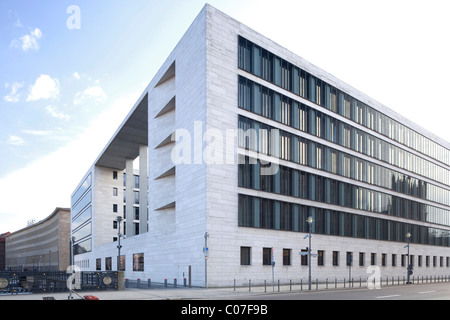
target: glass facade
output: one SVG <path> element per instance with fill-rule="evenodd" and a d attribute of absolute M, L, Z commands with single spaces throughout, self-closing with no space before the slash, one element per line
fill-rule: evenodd
<path fill-rule="evenodd" d="M 239 56 L 238 60 L 239 68 L 255 75 L 318 105 L 332 111 L 365 127 L 445 164 L 450 166 L 450 150 L 429 139 L 369 106 L 305 71 L 273 54 L 242 37 L 239 37 Z"/>
<path fill-rule="evenodd" d="M 74 239 L 74 253 L 75 255 L 84 253 L 92 250 L 92 229 L 91 225 L 92 213 L 92 208 L 91 204 L 92 200 L 92 193 L 91 189 L 92 181 L 92 174 L 90 173 L 73 195 L 71 201 L 72 238 Z"/>
<path fill-rule="evenodd" d="M 241 110 L 238 120 L 240 148 L 285 160 L 275 175 L 261 175 L 263 164 L 257 159 L 241 156 L 239 164 L 239 187 L 260 191 L 258 196 L 239 194 L 239 226 L 299 232 L 308 232 L 306 218 L 312 215 L 315 222 L 313 232 L 320 234 L 403 242 L 405 233 L 411 232 L 413 243 L 429 245 L 450 246 L 450 232 L 444 228 L 450 226 L 450 150 L 422 135 L 296 66 L 239 36 L 238 64 L 240 69 L 261 79 L 258 83 L 240 75 L 238 79 L 238 105 Z M 275 129 L 280 140 L 274 141 L 268 138 Z M 277 201 L 277 195 L 288 196 L 292 201 Z M 321 209 L 321 204 L 334 205 L 335 210 Z M 317 205 L 306 205 L 298 199 L 314 201 Z M 391 218 L 381 219 L 379 213 Z M 360 210 L 362 214 L 355 214 L 354 209 Z M 263 85 L 265 81 L 275 86 Z"/>

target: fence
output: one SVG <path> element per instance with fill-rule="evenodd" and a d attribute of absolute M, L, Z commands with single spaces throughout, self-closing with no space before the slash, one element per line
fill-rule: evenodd
<path fill-rule="evenodd" d="M 370 278 L 350 278 L 352 279 L 345 278 L 337 279 L 339 278 L 311 279 L 311 290 L 325 290 L 334 289 L 357 288 L 372 286 L 372 288 L 386 286 L 403 285 L 407 284 L 407 279 L 404 277 L 386 277 L 378 279 Z M 233 281 L 233 290 L 243 290 L 265 292 L 271 291 L 275 292 L 300 291 L 309 290 L 309 280 L 302 279 L 295 281 L 291 279 L 287 281 L 273 280 L 268 281 L 266 280 L 255 283 L 250 279 L 240 284 L 239 285 L 235 279 Z M 412 284 L 439 283 L 450 282 L 450 275 L 444 275 L 442 276 L 410 276 L 410 283 Z"/>
<path fill-rule="evenodd" d="M 125 288 L 131 288 L 148 289 L 171 288 L 188 288 L 193 286 L 191 285 L 190 287 L 186 278 L 185 277 L 180 284 L 179 280 L 175 278 L 170 283 L 167 278 L 166 280 L 165 278 L 163 282 L 157 282 L 153 281 L 150 279 L 137 279 L 135 280 L 125 279 Z"/>
<path fill-rule="evenodd" d="M 68 292 L 67 281 L 72 274 L 64 272 L 38 272 L 32 271 L 26 272 L 4 271 L 0 273 L 0 294 L 19 294 L 34 293 L 57 292 Z M 95 290 L 117 290 L 118 286 L 118 272 L 80 272 L 80 291 Z"/>

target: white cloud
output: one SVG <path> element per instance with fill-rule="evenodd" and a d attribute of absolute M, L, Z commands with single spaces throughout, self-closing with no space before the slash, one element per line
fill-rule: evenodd
<path fill-rule="evenodd" d="M 90 87 L 83 91 L 76 94 L 74 98 L 74 104 L 77 105 L 82 103 L 86 101 L 89 101 L 97 103 L 102 103 L 106 101 L 107 97 L 107 96 L 101 87 L 97 86 L 93 86 L 95 87 Z"/>
<path fill-rule="evenodd" d="M 25 140 L 22 138 L 18 136 L 14 135 L 10 135 L 8 140 L 7 142 L 8 144 L 16 146 L 20 146 L 25 145 Z"/>
<path fill-rule="evenodd" d="M 79 73 L 78 72 L 74 72 L 73 75 L 73 76 L 76 80 L 80 80 L 80 78 L 81 78 Z"/>
<path fill-rule="evenodd" d="M 39 50 L 40 46 L 39 45 L 38 40 L 42 38 L 42 31 L 38 28 L 33 29 L 35 30 L 30 31 L 30 33 L 12 41 L 10 46 L 13 47 L 21 47 L 24 52 L 25 50 L 25 52 L 30 50 L 35 51 Z"/>
<path fill-rule="evenodd" d="M 31 88 L 30 93 L 28 96 L 27 101 L 36 101 L 42 99 L 46 99 L 55 98 L 59 95 L 60 85 L 58 79 L 54 79 L 47 75 L 41 74 L 39 78 L 37 79 L 35 83 Z"/>
<path fill-rule="evenodd" d="M 5 86 L 8 89 L 10 89 L 10 93 L 4 97 L 4 100 L 8 102 L 18 102 L 20 98 L 20 94 L 17 92 L 23 87 L 23 83 L 15 82 L 13 83 L 6 83 Z"/>
<path fill-rule="evenodd" d="M 51 131 L 39 130 L 22 130 L 22 132 L 28 134 L 36 136 L 47 136 L 51 134 Z"/>
<path fill-rule="evenodd" d="M 50 105 L 46 107 L 46 112 L 52 116 L 52 117 L 66 121 L 71 119 L 70 115 L 60 112 L 59 112 L 57 107 Z"/>
<path fill-rule="evenodd" d="M 16 12 L 10 9 L 8 12 L 8 17 L 9 19 L 13 19 L 15 20 L 14 25 L 15 27 L 19 28 L 23 27 L 23 25 L 20 20 Z"/>

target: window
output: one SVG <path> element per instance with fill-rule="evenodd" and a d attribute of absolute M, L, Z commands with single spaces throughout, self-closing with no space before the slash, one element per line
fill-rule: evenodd
<path fill-rule="evenodd" d="M 347 252 L 346 256 L 347 254 L 346 265 L 348 266 L 352 266 L 353 264 L 353 253 L 351 252 Z"/>
<path fill-rule="evenodd" d="M 133 191 L 134 195 L 134 204 L 139 204 L 139 191 Z"/>
<path fill-rule="evenodd" d="M 386 256 L 387 256 L 384 252 L 382 255 L 382 266 L 386 266 Z"/>
<path fill-rule="evenodd" d="M 337 251 L 333 251 L 333 255 L 332 258 L 333 262 L 333 266 L 339 266 L 339 252 Z"/>
<path fill-rule="evenodd" d="M 119 264 L 118 262 L 119 267 L 119 271 L 125 271 L 125 255 L 121 255 L 119 258 Z"/>
<path fill-rule="evenodd" d="M 395 267 L 396 267 L 397 263 L 396 265 L 397 258 L 397 255 L 396 254 L 392 254 L 392 266 Z"/>
<path fill-rule="evenodd" d="M 118 212 L 118 205 L 117 204 L 113 204 L 113 212 L 116 213 Z"/>
<path fill-rule="evenodd" d="M 272 248 L 263 248 L 263 265 L 271 265 L 272 259 Z"/>
<path fill-rule="evenodd" d="M 318 266 L 324 266 L 324 251 L 320 250 L 318 250 L 318 255 L 317 259 L 318 263 Z"/>
<path fill-rule="evenodd" d="M 117 171 L 113 171 L 113 179 L 116 180 L 118 179 L 118 172 Z"/>
<path fill-rule="evenodd" d="M 362 252 L 360 252 L 359 255 L 359 266 L 363 266 L 365 265 L 364 261 L 365 257 L 363 256 L 366 255 Z"/>
<path fill-rule="evenodd" d="M 101 258 L 97 258 L 96 261 L 96 270 L 99 271 L 101 270 Z"/>
<path fill-rule="evenodd" d="M 240 250 L 240 264 L 243 265 L 251 265 L 251 247 L 241 247 Z"/>
<path fill-rule="evenodd" d="M 243 38 L 239 37 L 239 68 L 240 68 L 249 72 L 251 72 L 251 58 L 252 54 L 251 53 L 252 43 Z"/>
<path fill-rule="evenodd" d="M 112 269 L 112 259 L 111 257 L 107 257 L 106 259 L 105 257 L 105 270 L 107 271 L 111 271 Z"/>
<path fill-rule="evenodd" d="M 135 235 L 139 235 L 139 223 L 134 223 Z"/>
<path fill-rule="evenodd" d="M 117 229 L 118 227 L 117 221 L 115 219 L 113 222 L 113 229 Z"/>
<path fill-rule="evenodd" d="M 308 264 L 308 255 L 306 254 L 302 254 L 301 257 L 301 265 L 303 266 L 307 266 Z M 309 251 L 306 249 L 302 249 L 301 251 L 302 253 L 306 253 Z"/>
<path fill-rule="evenodd" d="M 371 264 L 372 266 L 376 265 L 376 253 L 371 253 Z"/>
<path fill-rule="evenodd" d="M 133 254 L 133 271 L 144 271 L 144 253 L 139 253 L 137 254 Z"/>
<path fill-rule="evenodd" d="M 283 265 L 287 266 L 291 265 L 291 249 L 283 249 Z"/>
<path fill-rule="evenodd" d="M 118 196 L 118 188 L 113 188 L 113 196 Z"/>

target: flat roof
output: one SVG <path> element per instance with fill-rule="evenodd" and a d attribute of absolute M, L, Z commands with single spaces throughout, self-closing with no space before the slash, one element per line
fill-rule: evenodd
<path fill-rule="evenodd" d="M 127 116 L 94 163 L 95 165 L 119 170 L 125 169 L 126 164 L 126 160 L 135 160 L 139 155 L 140 146 L 148 146 L 148 94 L 146 90 L 136 104 Z"/>

